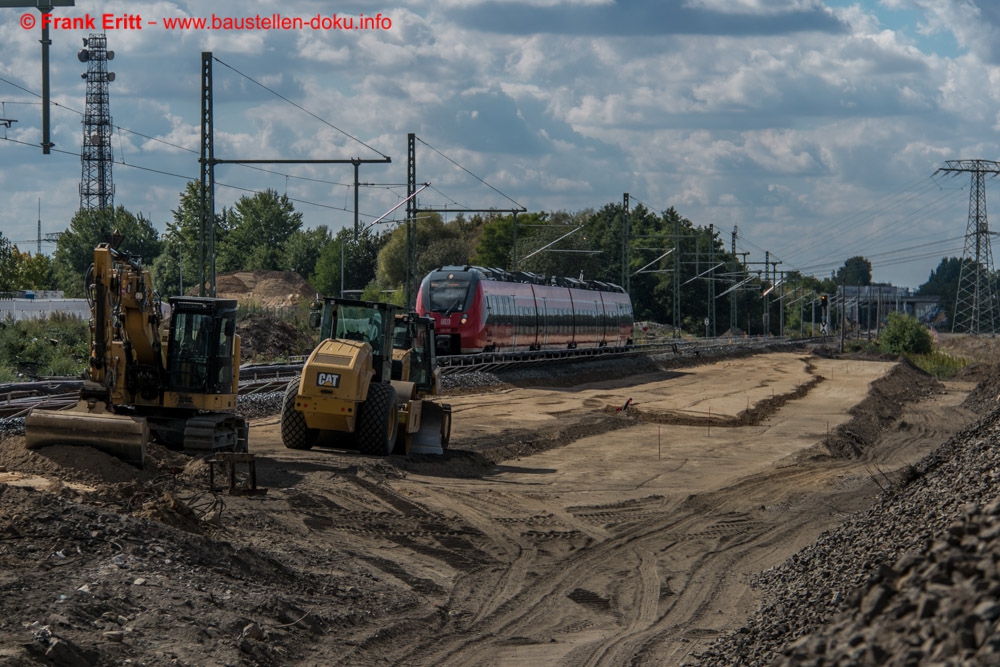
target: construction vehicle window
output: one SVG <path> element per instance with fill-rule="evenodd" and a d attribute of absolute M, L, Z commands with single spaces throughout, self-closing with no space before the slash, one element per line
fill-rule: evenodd
<path fill-rule="evenodd" d="M 376 355 L 381 353 L 381 347 L 378 343 L 381 339 L 382 329 L 381 317 L 379 313 L 369 308 L 343 306 L 338 310 L 336 338 L 353 340 L 371 343 Z"/>
<path fill-rule="evenodd" d="M 404 323 L 394 327 L 393 340 L 393 347 L 397 349 L 405 349 L 409 346 L 407 345 L 408 333 L 407 329 L 408 325 Z"/>
<path fill-rule="evenodd" d="M 185 358 L 207 358 L 207 345 L 208 321 L 206 317 L 188 313 L 180 313 L 176 315 L 175 338 Z"/>
<path fill-rule="evenodd" d="M 228 331 L 228 326 L 224 327 L 219 327 L 219 333 L 217 350 L 216 354 L 220 359 L 224 359 L 232 355 L 233 334 Z"/>

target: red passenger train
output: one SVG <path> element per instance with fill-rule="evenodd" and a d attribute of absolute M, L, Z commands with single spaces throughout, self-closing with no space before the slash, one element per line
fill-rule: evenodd
<path fill-rule="evenodd" d="M 417 295 L 416 308 L 418 314 L 434 318 L 438 352 L 445 355 L 536 350 L 611 347 L 631 346 L 633 334 L 633 312 L 629 295 L 621 287 L 608 283 L 561 278 L 548 278 L 525 272 L 513 272 L 473 266 L 446 266 L 433 271 L 424 278 Z"/>

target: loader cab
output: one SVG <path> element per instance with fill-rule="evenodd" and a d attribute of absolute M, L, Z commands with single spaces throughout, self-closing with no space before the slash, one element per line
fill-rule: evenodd
<path fill-rule="evenodd" d="M 393 324 L 398 307 L 393 304 L 333 298 L 325 298 L 318 310 L 315 304 L 309 321 L 315 326 L 318 322 L 320 340 L 329 338 L 367 343 L 372 347 L 372 362 L 376 381 L 389 382 L 391 378 L 392 344 Z"/>
<path fill-rule="evenodd" d="M 234 371 L 234 353 L 237 310 L 237 300 L 192 297 L 171 297 L 169 303 L 171 312 L 166 362 L 168 390 L 183 393 L 214 394 L 231 394 L 236 392 L 233 385 Z"/>
<path fill-rule="evenodd" d="M 399 351 L 409 352 L 409 360 L 405 359 L 405 355 L 396 355 L 393 364 L 393 379 L 413 382 L 419 392 L 436 394 L 436 378 L 434 372 L 437 366 L 434 333 L 434 321 L 428 317 L 421 317 L 414 313 L 396 315 L 393 336 L 393 349 Z"/>

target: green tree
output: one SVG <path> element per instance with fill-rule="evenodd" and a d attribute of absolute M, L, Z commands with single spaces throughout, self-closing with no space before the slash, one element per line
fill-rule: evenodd
<path fill-rule="evenodd" d="M 208 234 L 203 234 L 201 228 L 201 201 L 200 182 L 189 181 L 179 196 L 178 207 L 172 211 L 173 219 L 166 224 L 166 231 L 163 237 L 163 251 L 152 266 L 151 275 L 155 288 L 163 295 L 181 294 L 198 284 L 204 269 L 207 284 L 210 270 L 211 259 Z M 227 219 L 223 212 L 215 215 L 215 228 L 216 248 L 225 241 Z M 201 253 L 203 236 L 206 240 L 204 268 Z"/>
<path fill-rule="evenodd" d="M 362 232 L 355 241 L 352 228 L 345 227 L 338 232 L 332 241 L 324 246 L 316 262 L 315 270 L 309 277 L 309 282 L 324 295 L 339 295 L 341 290 L 341 276 L 344 281 L 343 290 L 362 290 L 375 281 L 379 254 L 388 239 L 388 235 Z M 341 257 L 345 267 L 341 272 Z"/>
<path fill-rule="evenodd" d="M 468 262 L 471 251 L 467 241 L 461 238 L 461 232 L 457 224 L 446 224 L 438 213 L 420 212 L 413 230 L 416 235 L 416 264 L 412 272 L 417 281 L 438 266 L 446 264 L 464 264 Z M 400 288 L 405 284 L 407 265 L 406 250 L 407 234 L 406 225 L 399 225 L 389 233 L 387 241 L 378 256 L 377 280 L 385 288 Z"/>
<path fill-rule="evenodd" d="M 945 313 L 948 321 L 952 322 L 962 267 L 962 260 L 958 258 L 942 258 L 936 269 L 931 271 L 927 282 L 919 286 L 917 294 L 923 296 L 939 296 L 939 305 Z M 974 265 L 970 260 L 967 266 L 971 269 Z"/>
<path fill-rule="evenodd" d="M 37 254 L 33 256 L 29 253 L 23 253 L 20 257 L 18 271 L 20 289 L 44 290 L 53 288 L 54 278 L 51 259 L 45 255 Z"/>
<path fill-rule="evenodd" d="M 12 290 L 19 289 L 20 278 L 19 273 L 19 259 L 20 255 L 16 245 L 15 245 L 0 232 L 0 292 L 7 292 Z"/>
<path fill-rule="evenodd" d="M 326 225 L 320 225 L 314 229 L 302 230 L 296 230 L 290 235 L 285 245 L 281 261 L 281 265 L 307 279 L 315 272 L 317 262 L 323 249 L 333 240 Z"/>
<path fill-rule="evenodd" d="M 548 214 L 543 212 L 536 213 L 518 213 L 516 235 L 513 214 L 491 216 L 484 218 L 478 218 L 481 222 L 477 239 L 470 254 L 470 263 L 475 265 L 513 270 L 513 249 L 516 236 L 519 247 L 528 244 L 527 240 L 531 238 L 538 228 L 547 225 Z"/>
<path fill-rule="evenodd" d="M 521 234 L 520 215 L 517 245 L 518 249 L 518 270 L 527 271 L 540 275 L 579 278 L 581 274 L 588 279 L 596 279 L 600 271 L 600 250 L 595 250 L 586 229 L 590 211 L 583 211 L 571 214 L 563 211 L 557 211 L 550 214 L 542 213 L 535 218 L 539 222 L 529 221 L 524 227 L 528 234 Z"/>
<path fill-rule="evenodd" d="M 73 217 L 67 230 L 60 237 L 54 254 L 53 267 L 58 288 L 63 290 L 68 297 L 84 297 L 84 279 L 89 268 L 93 263 L 94 248 L 101 242 L 112 242 L 112 234 L 116 232 L 121 235 L 122 241 L 119 250 L 139 258 L 148 267 L 160 253 L 162 246 L 159 234 L 150 221 L 140 215 L 134 215 L 121 205 L 113 210 L 79 210 Z"/>
<path fill-rule="evenodd" d="M 866 286 L 871 285 L 872 275 L 872 265 L 870 261 L 862 256 L 854 256 L 845 260 L 844 266 L 837 270 L 835 278 L 837 284 L 843 284 L 855 286 L 858 285 Z"/>
<path fill-rule="evenodd" d="M 912 316 L 894 312 L 889 314 L 887 322 L 880 335 L 879 344 L 880 349 L 888 354 L 897 355 L 908 353 L 917 354 L 926 354 L 932 351 L 932 340 L 928 329 Z"/>
<path fill-rule="evenodd" d="M 282 266 L 286 244 L 293 233 L 300 229 L 302 214 L 296 211 L 288 197 L 270 189 L 253 195 L 241 197 L 226 217 L 226 232 L 220 243 L 217 239 L 217 271 L 254 270 L 262 269 L 277 270 L 288 270 L 287 266 Z"/>

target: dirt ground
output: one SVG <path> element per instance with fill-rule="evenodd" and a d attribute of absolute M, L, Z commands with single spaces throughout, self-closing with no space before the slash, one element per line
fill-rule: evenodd
<path fill-rule="evenodd" d="M 802 353 L 777 353 L 664 371 L 571 386 L 506 387 L 449 397 L 454 413 L 452 445 L 446 456 L 377 459 L 338 449 L 288 450 L 281 445 L 277 417 L 254 420 L 249 438 L 263 495 L 241 497 L 209 492 L 206 462 L 154 447 L 146 470 L 139 471 L 90 449 L 56 446 L 29 453 L 18 436 L 0 446 L 0 663 L 75 665 L 444 665 L 680 665 L 720 633 L 738 627 L 758 601 L 749 577 L 782 561 L 856 510 L 977 415 L 963 404 L 975 381 L 937 382 L 906 365 L 877 360 L 829 359 Z"/>

